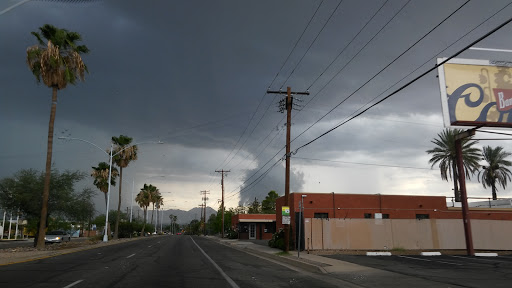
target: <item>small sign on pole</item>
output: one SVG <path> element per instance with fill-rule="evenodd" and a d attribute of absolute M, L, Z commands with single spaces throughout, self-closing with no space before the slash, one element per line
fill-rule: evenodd
<path fill-rule="evenodd" d="M 291 224 L 290 223 L 290 210 L 289 206 L 282 206 L 282 224 L 287 225 Z"/>

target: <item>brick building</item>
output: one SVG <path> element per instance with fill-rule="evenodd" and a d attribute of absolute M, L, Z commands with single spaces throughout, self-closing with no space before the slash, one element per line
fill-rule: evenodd
<path fill-rule="evenodd" d="M 238 230 L 239 239 L 263 239 L 267 240 L 271 239 L 273 234 L 276 230 L 276 214 L 237 214 L 232 217 L 232 228 L 233 226 L 237 232 Z"/>

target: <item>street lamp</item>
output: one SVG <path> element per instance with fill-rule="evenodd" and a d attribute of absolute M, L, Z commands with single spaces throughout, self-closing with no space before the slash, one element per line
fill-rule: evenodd
<path fill-rule="evenodd" d="M 299 210 L 301 213 L 300 212 L 299 222 L 299 226 L 298 231 L 299 229 L 298 246 L 298 258 L 300 258 L 301 242 L 301 220 L 303 216 L 304 206 L 304 202 L 303 202 L 305 197 L 307 197 L 307 195 L 301 195 L 301 202 L 299 202 Z"/>
<path fill-rule="evenodd" d="M 80 138 L 64 137 L 62 136 L 57 139 L 64 140 L 75 140 L 84 142 L 89 144 L 97 148 L 109 156 L 109 167 L 108 188 L 107 197 L 106 214 L 105 229 L 104 233 L 103 242 L 108 242 L 108 234 L 107 230 L 108 224 L 108 217 L 110 196 L 111 184 L 111 177 L 113 157 L 117 155 L 126 149 L 136 145 L 151 143 L 156 144 L 163 144 L 162 141 L 153 142 L 155 141 L 149 141 L 136 143 L 129 146 L 125 147 L 117 152 L 118 153 L 113 154 L 113 144 L 111 141 L 110 154 L 97 145 L 89 141 Z"/>

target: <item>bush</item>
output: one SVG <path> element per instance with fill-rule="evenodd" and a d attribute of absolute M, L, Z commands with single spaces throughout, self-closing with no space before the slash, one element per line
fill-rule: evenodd
<path fill-rule="evenodd" d="M 231 229 L 230 228 L 227 232 L 226 237 L 229 239 L 238 239 L 238 232 L 235 231 Z"/>
<path fill-rule="evenodd" d="M 284 229 L 280 229 L 278 232 L 274 233 L 271 240 L 269 240 L 268 245 L 273 248 L 276 248 L 280 249 L 284 251 L 285 249 L 285 238 Z M 293 250 L 294 244 L 291 228 L 290 230 L 290 241 L 289 246 L 290 250 Z"/>

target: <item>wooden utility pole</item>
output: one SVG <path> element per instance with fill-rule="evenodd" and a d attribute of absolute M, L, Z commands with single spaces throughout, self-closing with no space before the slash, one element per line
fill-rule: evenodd
<path fill-rule="evenodd" d="M 291 148 L 290 150 L 291 132 L 291 112 L 293 108 L 293 99 L 292 94 L 297 95 L 309 95 L 309 92 L 292 92 L 291 87 L 287 87 L 287 92 L 280 91 L 267 91 L 267 93 L 272 94 L 287 94 L 286 98 L 285 107 L 280 107 L 280 111 L 284 112 L 285 109 L 287 113 L 287 121 L 286 125 L 287 129 L 286 136 L 286 153 L 285 157 L 286 161 L 285 174 L 285 202 L 284 206 L 289 206 L 290 180 L 290 156 Z M 290 237 L 289 224 L 284 224 L 285 242 L 285 252 L 288 252 L 289 250 Z"/>
<path fill-rule="evenodd" d="M 206 235 L 206 206 L 207 208 L 206 202 L 208 199 L 207 194 L 210 194 L 210 192 L 205 190 L 206 191 L 200 191 L 203 196 L 202 198 L 203 202 L 202 206 L 203 208 L 203 227 L 203 234 Z"/>
<path fill-rule="evenodd" d="M 230 172 L 230 170 L 226 171 L 225 170 L 221 170 L 219 171 L 217 170 L 214 172 L 221 173 L 221 179 L 222 195 L 221 202 L 222 220 L 222 228 L 221 237 L 224 238 L 224 180 L 223 182 L 224 177 L 224 173 L 226 173 Z"/>

